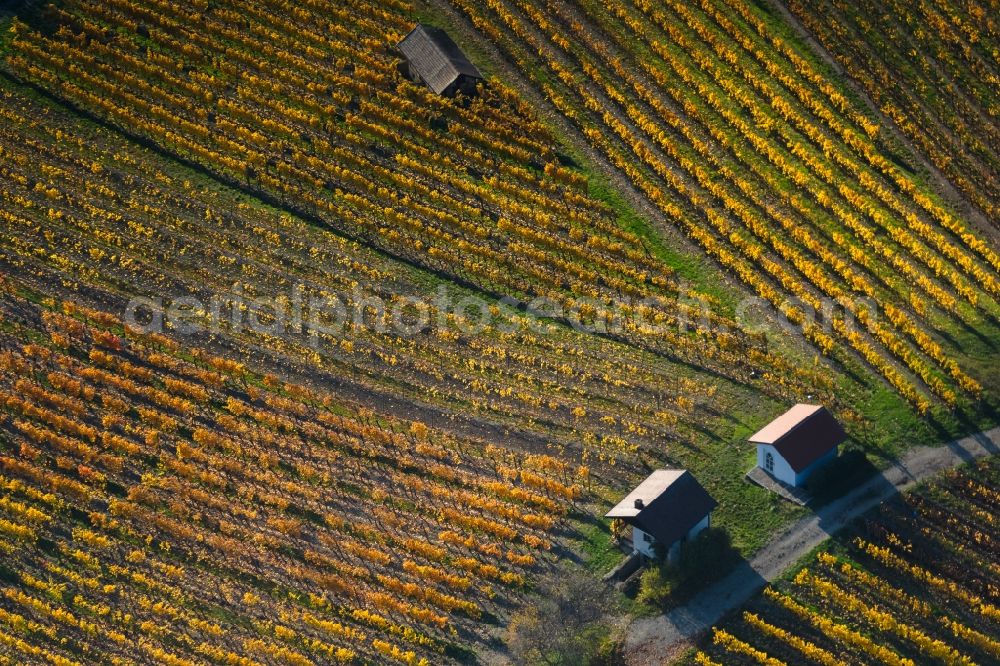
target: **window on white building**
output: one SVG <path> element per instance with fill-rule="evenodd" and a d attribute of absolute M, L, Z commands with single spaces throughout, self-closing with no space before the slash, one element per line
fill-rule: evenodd
<path fill-rule="evenodd" d="M 765 455 L 765 468 L 768 472 L 773 473 L 774 469 L 774 458 L 772 452 L 767 452 Z"/>

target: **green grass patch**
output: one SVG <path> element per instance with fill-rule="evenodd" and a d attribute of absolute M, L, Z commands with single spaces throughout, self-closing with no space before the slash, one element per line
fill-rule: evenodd
<path fill-rule="evenodd" d="M 602 518 L 595 518 L 590 522 L 579 524 L 577 545 L 583 559 L 585 568 L 598 575 L 603 575 L 615 567 L 625 556 L 621 549 L 613 542 L 608 521 Z"/>
<path fill-rule="evenodd" d="M 690 251 L 670 245 L 646 218 L 637 213 L 618 191 L 583 158 L 573 157 L 582 166 L 581 171 L 589 178 L 589 195 L 611 207 L 619 225 L 637 236 L 648 253 L 675 271 L 681 280 L 689 282 L 695 290 L 715 298 L 727 311 L 732 311 L 737 301 L 737 294 L 724 285 L 719 272 L 700 251 Z"/>

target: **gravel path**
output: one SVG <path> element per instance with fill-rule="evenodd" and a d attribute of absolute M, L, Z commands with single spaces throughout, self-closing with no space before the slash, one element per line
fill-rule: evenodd
<path fill-rule="evenodd" d="M 749 562 L 745 562 L 723 579 L 704 590 L 687 605 L 655 617 L 636 619 L 628 628 L 625 644 L 626 664 L 630 666 L 649 666 L 667 663 L 686 649 L 691 639 L 711 626 L 726 612 L 743 604 L 768 582 L 773 580 L 849 522 L 890 498 L 899 491 L 927 478 L 971 460 L 1000 453 L 1000 426 L 938 447 L 920 447 L 910 450 L 898 462 L 841 498 L 823 507 L 816 513 L 799 521 L 762 548 Z"/>

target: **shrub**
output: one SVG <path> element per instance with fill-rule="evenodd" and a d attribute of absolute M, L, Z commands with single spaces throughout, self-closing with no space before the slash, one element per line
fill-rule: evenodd
<path fill-rule="evenodd" d="M 813 501 L 822 502 L 833 499 L 863 482 L 876 470 L 867 459 L 863 451 L 859 449 L 847 449 L 838 457 L 814 472 L 807 481 L 805 487 L 813 497 Z"/>
<path fill-rule="evenodd" d="M 609 651 L 613 651 L 613 641 L 609 640 L 609 629 L 603 621 L 610 605 L 605 588 L 597 583 L 585 572 L 578 570 L 563 570 L 544 583 L 535 599 L 512 617 L 507 629 L 507 645 L 516 664 L 580 665 L 606 663 Z"/>
<path fill-rule="evenodd" d="M 673 589 L 674 581 L 673 576 L 666 574 L 664 570 L 666 565 L 650 566 L 640 575 L 639 589 L 635 599 L 640 603 L 655 606 L 661 606 L 667 601 Z"/>
<path fill-rule="evenodd" d="M 673 565 L 663 561 L 641 573 L 636 601 L 655 606 L 662 606 L 678 602 L 704 586 L 724 575 L 739 558 L 737 551 L 732 547 L 730 537 L 726 530 L 718 528 L 709 528 L 700 533 L 694 540 L 683 544 L 678 562 Z"/>

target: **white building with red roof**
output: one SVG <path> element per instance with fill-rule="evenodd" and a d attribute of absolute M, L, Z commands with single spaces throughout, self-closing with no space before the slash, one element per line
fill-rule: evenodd
<path fill-rule="evenodd" d="M 750 437 L 749 441 L 757 445 L 758 466 L 771 476 L 792 487 L 801 487 L 813 472 L 837 456 L 839 445 L 848 438 L 842 426 L 825 407 L 817 405 L 797 404 Z"/>

